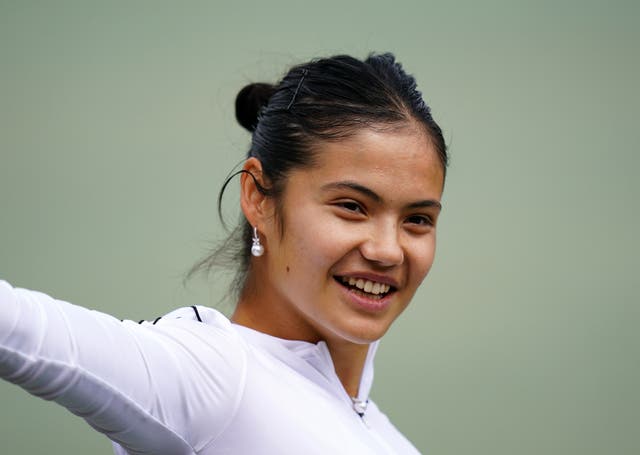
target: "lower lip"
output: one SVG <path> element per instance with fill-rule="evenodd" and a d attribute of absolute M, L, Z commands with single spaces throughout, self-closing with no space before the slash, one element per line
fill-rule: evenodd
<path fill-rule="evenodd" d="M 348 300 L 352 305 L 361 310 L 364 310 L 371 313 L 379 313 L 385 311 L 390 305 L 392 301 L 392 292 L 379 299 L 373 299 L 357 294 L 348 288 L 337 283 Z"/>

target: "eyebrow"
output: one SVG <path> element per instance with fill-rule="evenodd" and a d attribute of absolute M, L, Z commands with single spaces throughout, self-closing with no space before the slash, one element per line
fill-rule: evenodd
<path fill-rule="evenodd" d="M 371 189 L 353 181 L 340 181 L 326 184 L 321 187 L 322 191 L 327 191 L 341 189 L 351 189 L 379 203 L 383 202 L 383 198 Z M 431 199 L 430 199 L 413 202 L 407 205 L 407 208 L 427 208 L 434 207 L 440 210 L 442 207 L 441 202 Z"/>

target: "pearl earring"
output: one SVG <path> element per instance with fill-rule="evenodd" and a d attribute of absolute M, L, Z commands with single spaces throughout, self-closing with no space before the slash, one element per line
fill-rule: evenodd
<path fill-rule="evenodd" d="M 264 253 L 264 248 L 260 241 L 257 228 L 253 226 L 253 233 L 251 250 L 251 254 L 256 257 L 262 256 Z"/>

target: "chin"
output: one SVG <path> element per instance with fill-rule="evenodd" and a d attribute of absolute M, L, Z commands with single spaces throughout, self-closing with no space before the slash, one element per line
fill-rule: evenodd
<path fill-rule="evenodd" d="M 369 344 L 382 338 L 388 330 L 391 324 L 380 324 L 380 322 L 364 321 L 365 322 L 359 321 L 359 322 L 344 328 L 338 332 L 338 336 L 346 341 L 356 344 Z"/>

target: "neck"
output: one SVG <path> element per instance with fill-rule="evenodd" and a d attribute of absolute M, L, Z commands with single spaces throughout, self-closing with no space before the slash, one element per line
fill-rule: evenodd
<path fill-rule="evenodd" d="M 283 308 L 273 301 L 269 301 L 253 292 L 254 288 L 249 282 L 242 294 L 231 318 L 233 322 L 279 338 L 304 341 L 314 343 L 325 341 L 332 359 L 335 371 L 343 387 L 350 397 L 357 397 L 362 376 L 370 344 L 357 344 L 338 337 L 327 336 L 313 326 L 304 318 L 296 317 L 295 313 Z"/>
<path fill-rule="evenodd" d="M 357 397 L 361 380 L 369 348 L 369 344 L 356 344 L 342 341 L 335 343 L 328 341 L 327 345 L 333 361 L 336 373 L 349 397 Z"/>

